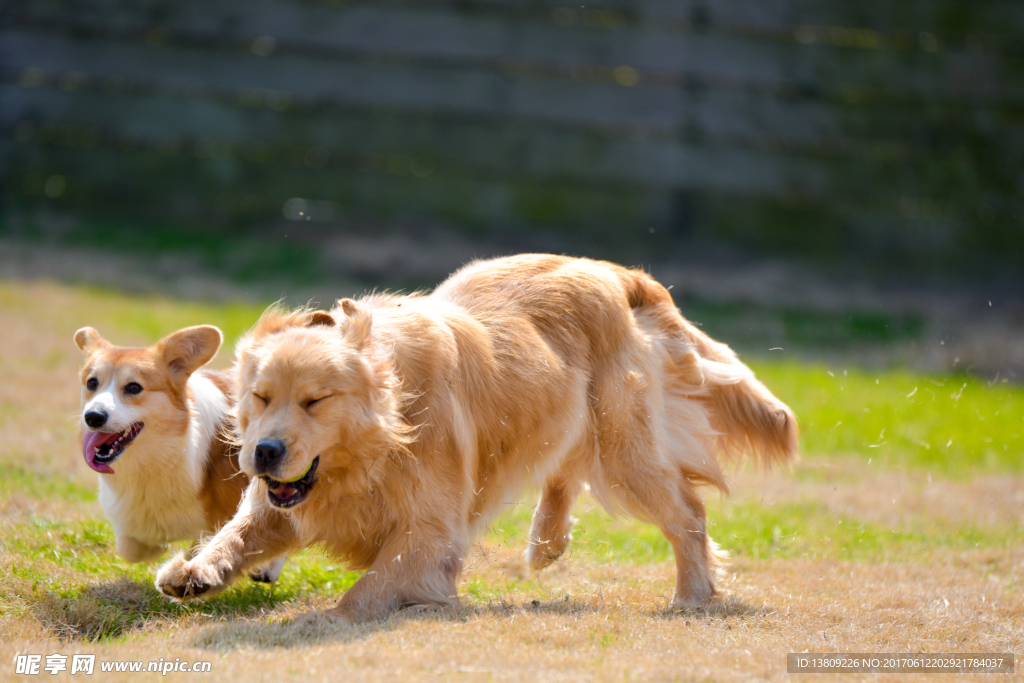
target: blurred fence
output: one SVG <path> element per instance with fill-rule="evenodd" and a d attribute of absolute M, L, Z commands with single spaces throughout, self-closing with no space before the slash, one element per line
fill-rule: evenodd
<path fill-rule="evenodd" d="M 431 216 L 471 228 L 540 226 L 613 240 L 649 232 L 813 253 L 884 255 L 899 259 L 962 265 L 969 256 L 1024 266 L 1024 4 L 1018 0 L 551 0 L 298 1 L 275 0 L 5 0 L 0 11 L 0 145 L 5 200 L 10 207 L 49 204 L 78 210 L 242 226 L 281 217 L 328 222 L 348 213 Z"/>

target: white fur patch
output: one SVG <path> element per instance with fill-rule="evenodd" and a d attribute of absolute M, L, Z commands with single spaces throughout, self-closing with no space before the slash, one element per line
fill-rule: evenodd
<path fill-rule="evenodd" d="M 191 392 L 191 400 L 188 405 L 191 411 L 188 435 L 190 450 L 189 464 L 194 470 L 191 475 L 200 487 L 213 440 L 217 437 L 217 430 L 228 410 L 227 399 L 221 390 L 210 380 L 204 376 L 193 375 L 187 384 Z"/>
<path fill-rule="evenodd" d="M 122 399 L 121 389 L 115 374 L 103 387 L 99 388 L 92 398 L 84 407 L 81 413 L 82 417 L 83 431 L 87 432 L 92 430 L 85 424 L 84 415 L 89 412 L 99 412 L 107 415 L 107 420 L 101 430 L 108 432 L 118 432 L 123 431 L 135 423 L 143 420 L 140 410 L 132 406 L 126 405 Z"/>
<path fill-rule="evenodd" d="M 180 540 L 191 540 L 213 531 L 209 526 L 199 497 L 212 442 L 228 408 L 226 397 L 209 379 L 196 375 L 189 379 L 189 425 L 185 434 L 170 434 L 161 429 L 162 421 L 179 410 L 165 397 L 150 397 L 146 405 L 151 414 L 135 409 L 130 422 L 142 421 L 147 426 L 113 465 L 115 474 L 100 475 L 100 501 L 117 534 L 130 536 L 149 545 L 161 545 Z M 119 414 L 130 414 L 120 408 L 116 396 L 109 399 Z M 115 413 L 109 412 L 112 423 Z"/>

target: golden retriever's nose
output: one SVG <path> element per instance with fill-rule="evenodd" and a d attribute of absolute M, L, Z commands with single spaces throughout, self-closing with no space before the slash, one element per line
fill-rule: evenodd
<path fill-rule="evenodd" d="M 282 441 L 275 439 L 261 439 L 257 444 L 255 448 L 255 465 L 256 473 L 259 475 L 268 473 L 273 467 L 286 453 L 286 448 Z"/>

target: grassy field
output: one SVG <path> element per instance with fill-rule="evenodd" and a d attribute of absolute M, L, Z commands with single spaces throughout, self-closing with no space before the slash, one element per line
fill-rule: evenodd
<path fill-rule="evenodd" d="M 211 661 L 213 679 L 292 680 L 785 680 L 786 652 L 1023 652 L 1024 639 L 1024 389 L 999 381 L 806 365 L 784 360 L 753 364 L 767 385 L 794 408 L 801 422 L 803 460 L 791 472 L 736 472 L 731 497 L 708 496 L 712 535 L 733 556 L 722 581 L 724 595 L 707 611 L 668 613 L 674 573 L 669 545 L 655 528 L 629 519 L 611 519 L 585 495 L 576 506 L 577 526 L 571 553 L 537 577 L 528 573 L 521 558 L 534 494 L 497 521 L 476 546 L 463 577 L 461 610 L 439 614 L 407 612 L 357 627 L 297 627 L 290 619 L 309 608 L 330 606 L 358 576 L 313 550 L 292 559 L 274 588 L 243 582 L 213 601 L 180 606 L 159 597 L 150 585 L 156 565 L 128 565 L 114 555 L 112 531 L 95 500 L 95 475 L 82 462 L 76 440 L 79 353 L 71 340 L 74 330 L 87 323 L 118 344 L 146 344 L 181 326 L 208 322 L 222 327 L 229 342 L 214 364 L 230 364 L 230 344 L 254 321 L 262 306 L 219 306 L 148 299 L 54 285 L 0 283 L 0 520 L 0 679 L 13 678 L 15 654 L 97 654 L 97 661 Z"/>

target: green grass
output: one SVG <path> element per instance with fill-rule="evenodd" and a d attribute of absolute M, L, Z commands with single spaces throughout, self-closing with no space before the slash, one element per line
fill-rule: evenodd
<path fill-rule="evenodd" d="M 56 332 L 59 336 L 68 338 L 68 353 L 77 352 L 65 330 L 70 323 L 72 331 L 78 327 L 88 325 L 95 327 L 114 344 L 125 344 L 118 337 L 127 335 L 154 342 L 180 328 L 202 324 L 217 325 L 226 337 L 221 353 L 230 352 L 235 341 L 252 326 L 269 303 L 263 304 L 233 302 L 225 303 L 184 302 L 163 297 L 143 296 L 130 296 L 100 287 L 80 287 L 75 290 L 75 300 L 69 301 L 63 296 L 59 302 L 50 302 L 49 313 L 40 312 L 38 303 L 25 294 L 24 288 L 16 283 L 0 282 L 0 309 L 38 319 L 37 324 Z M 51 368 L 64 358 L 55 355 L 52 359 L 41 359 L 42 366 Z M 0 417 L 4 414 L 4 407 L 0 404 Z"/>
<path fill-rule="evenodd" d="M 287 571 L 272 588 L 246 579 L 239 582 L 217 599 L 181 605 L 166 599 L 151 587 L 157 563 L 128 564 L 116 556 L 112 529 L 105 519 L 98 518 L 74 522 L 46 517 L 37 517 L 26 522 L 9 525 L 0 546 L 0 554 L 11 561 L 0 564 L 0 610 L 14 614 L 31 611 L 52 630 L 66 637 L 109 640 L 125 637 L 142 628 L 154 619 L 178 617 L 189 614 L 203 614 L 215 617 L 254 614 L 283 602 L 302 599 L 309 596 L 340 595 L 354 583 L 361 573 L 347 571 L 336 562 L 311 549 L 288 559 Z M 65 573 L 70 570 L 75 577 L 69 581 Z"/>
<path fill-rule="evenodd" d="M 89 294 L 103 310 L 109 311 L 109 320 L 116 330 L 140 335 L 155 341 L 180 328 L 200 324 L 209 324 L 218 326 L 226 337 L 221 353 L 230 353 L 234 344 L 256 321 L 266 306 L 246 303 L 212 304 L 193 302 L 183 303 L 167 299 L 133 298 L 126 300 L 121 294 L 101 289 L 89 289 Z"/>
<path fill-rule="evenodd" d="M 67 479 L 39 474 L 13 464 L 4 464 L 0 476 L 0 500 L 5 499 L 15 492 L 39 499 L 45 499 L 50 498 L 73 502 L 84 502 L 96 500 L 96 487 L 86 487 Z"/>
<path fill-rule="evenodd" d="M 900 370 L 871 372 L 849 368 L 833 368 L 786 363 L 759 363 L 754 367 L 760 379 L 796 412 L 802 430 L 801 449 L 806 458 L 821 455 L 855 457 L 885 466 L 922 468 L 951 477 L 1004 472 L 1024 473 L 1024 438 L 1024 388 L 1006 383 L 989 383 L 967 375 L 923 375 Z"/>
<path fill-rule="evenodd" d="M 981 529 L 968 525 L 951 526 L 932 521 L 909 527 L 888 528 L 832 512 L 814 501 L 768 505 L 715 498 L 708 501 L 709 533 L 731 556 L 757 559 L 822 558 L 869 562 L 889 562 L 912 557 L 916 559 L 937 549 L 1008 548 L 1024 542 L 1024 530 L 1005 527 Z M 611 518 L 591 499 L 583 498 L 574 511 L 578 521 L 574 528 L 571 555 L 582 559 L 602 563 L 646 564 L 652 562 L 667 562 L 673 559 L 671 546 L 656 527 L 630 517 Z M 522 505 L 495 521 L 488 538 L 501 545 L 516 548 L 525 547 L 532 509 Z"/>

